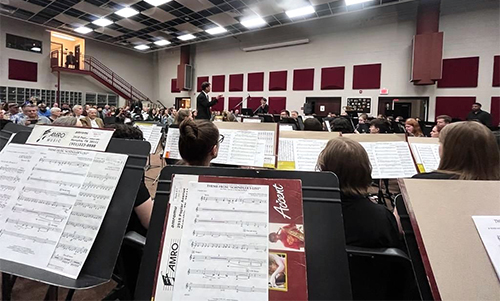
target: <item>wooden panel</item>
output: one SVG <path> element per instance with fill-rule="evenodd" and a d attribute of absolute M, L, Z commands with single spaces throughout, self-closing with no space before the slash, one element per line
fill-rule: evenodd
<path fill-rule="evenodd" d="M 8 68 L 9 66 L 8 73 L 8 78 L 11 80 L 28 81 L 33 82 L 37 82 L 37 77 L 38 71 L 37 69 L 38 65 L 36 62 L 32 62 L 13 59 L 9 59 L 8 64 L 9 62 Z"/>
<path fill-rule="evenodd" d="M 287 89 L 287 71 L 271 71 L 269 75 L 269 91 L 286 91 Z"/>
<path fill-rule="evenodd" d="M 296 91 L 302 91 L 313 90 L 314 88 L 314 69 L 298 69 L 294 71 L 293 86 L 293 90 Z"/>
<path fill-rule="evenodd" d="M 443 70 L 442 79 L 438 81 L 438 88 L 474 88 L 478 86 L 479 57 L 470 57 L 466 58 L 443 59 Z"/>
<path fill-rule="evenodd" d="M 250 73 L 248 74 L 248 78 L 247 91 L 263 91 L 264 85 L 264 72 L 258 72 L 254 73 Z"/>
<path fill-rule="evenodd" d="M 367 65 L 358 65 L 354 66 L 353 75 L 353 84 L 352 89 L 379 89 L 381 80 L 381 64 L 369 64 Z"/>
<path fill-rule="evenodd" d="M 412 77 L 411 81 L 416 85 L 433 85 L 438 80 L 442 78 L 442 64 L 443 46 L 444 36 L 443 32 L 435 32 L 431 33 L 419 34 L 414 37 L 413 42 L 413 56 Z"/>
<path fill-rule="evenodd" d="M 243 91 L 243 74 L 231 74 L 229 77 L 229 91 L 232 92 L 239 92 Z"/>
<path fill-rule="evenodd" d="M 435 114 L 436 116 L 443 115 L 448 115 L 454 118 L 458 118 L 462 120 L 466 120 L 467 115 L 471 110 L 472 104 L 476 101 L 476 97 L 468 97 L 450 96 L 448 97 L 436 97 L 436 103 Z"/>
<path fill-rule="evenodd" d="M 321 90 L 329 90 L 344 89 L 345 75 L 345 67 L 329 67 L 321 69 Z"/>
<path fill-rule="evenodd" d="M 225 75 L 216 75 L 212 76 L 212 89 L 210 89 L 214 92 L 224 92 L 225 90 Z"/>

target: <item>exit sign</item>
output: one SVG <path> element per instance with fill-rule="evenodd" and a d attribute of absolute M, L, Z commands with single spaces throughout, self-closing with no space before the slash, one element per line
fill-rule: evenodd
<path fill-rule="evenodd" d="M 389 94 L 389 90 L 385 88 L 381 88 L 383 89 L 380 89 L 380 95 L 387 95 Z"/>

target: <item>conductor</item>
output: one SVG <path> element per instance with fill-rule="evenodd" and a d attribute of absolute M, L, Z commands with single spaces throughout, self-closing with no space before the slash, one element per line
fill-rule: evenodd
<path fill-rule="evenodd" d="M 215 105 L 218 103 L 218 99 L 222 96 L 221 95 L 216 99 L 210 101 L 210 98 L 208 94 L 210 91 L 211 85 L 209 82 L 205 82 L 201 84 L 202 91 L 197 97 L 197 114 L 196 119 L 203 119 L 210 120 L 211 118 L 210 107 Z"/>
<path fill-rule="evenodd" d="M 267 104 L 267 99 L 265 98 L 263 98 L 260 100 L 261 104 L 254 112 L 254 115 L 261 114 L 267 114 L 269 110 L 269 106 Z"/>

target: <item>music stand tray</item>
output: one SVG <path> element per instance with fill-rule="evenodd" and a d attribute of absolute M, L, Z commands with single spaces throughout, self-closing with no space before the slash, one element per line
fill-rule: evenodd
<path fill-rule="evenodd" d="M 151 300 L 155 278 L 159 251 L 162 238 L 164 222 L 166 216 L 173 174 L 207 175 L 235 177 L 262 178 L 302 179 L 304 221 L 306 244 L 307 277 L 309 300 L 352 300 L 349 272 L 345 242 L 339 184 L 337 176 L 330 172 L 296 172 L 269 170 L 262 170 L 227 168 L 179 166 L 167 166 L 162 170 L 156 194 L 153 212 L 150 222 L 136 289 L 135 300 Z"/>
<path fill-rule="evenodd" d="M 111 278 L 128 222 L 133 209 L 135 198 L 137 194 L 151 145 L 147 141 L 119 139 L 111 139 L 106 152 L 126 154 L 129 156 L 118 184 L 95 241 L 78 278 L 74 279 L 44 270 L 28 266 L 23 264 L 0 259 L 0 271 L 9 274 L 45 283 L 53 286 L 74 289 L 87 289 L 108 282 Z M 24 144 L 31 132 L 19 132 L 10 143 Z"/>

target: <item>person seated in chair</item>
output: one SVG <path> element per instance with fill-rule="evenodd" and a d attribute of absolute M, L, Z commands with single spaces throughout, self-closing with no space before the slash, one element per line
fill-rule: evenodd
<path fill-rule="evenodd" d="M 180 137 L 179 138 L 179 152 L 185 164 L 193 166 L 210 166 L 211 160 L 217 158 L 220 143 L 222 143 L 224 139 L 223 135 L 219 135 L 219 130 L 213 123 L 207 120 L 194 120 L 187 118 L 179 126 Z"/>
<path fill-rule="evenodd" d="M 368 190 L 372 182 L 371 173 L 371 165 L 367 154 L 364 148 L 357 142 L 348 138 L 343 137 L 339 137 L 328 142 L 325 148 L 319 155 L 317 165 L 318 169 L 322 171 L 330 171 L 335 173 L 339 180 L 346 241 L 347 245 L 370 248 L 379 248 L 400 247 L 400 241 L 397 222 L 394 214 L 384 206 L 377 204 L 368 198 Z"/>

